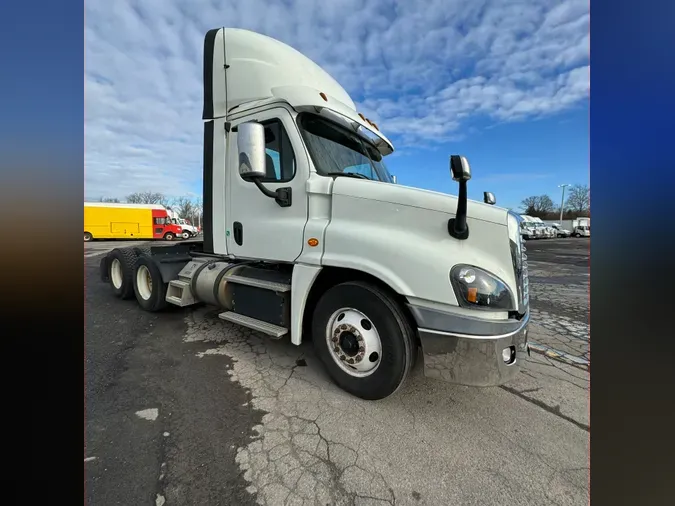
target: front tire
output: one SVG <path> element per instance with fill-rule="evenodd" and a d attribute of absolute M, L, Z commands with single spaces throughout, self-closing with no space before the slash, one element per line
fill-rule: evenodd
<path fill-rule="evenodd" d="M 185 240 L 189 239 L 191 236 L 190 232 L 186 231 L 182 233 L 182 238 Z"/>
<path fill-rule="evenodd" d="M 175 236 L 173 233 L 169 232 L 164 235 L 164 240 L 169 241 L 173 241 L 175 237 Z"/>
<path fill-rule="evenodd" d="M 160 270 L 151 257 L 143 255 L 137 258 L 135 265 L 133 280 L 133 289 L 137 300 L 142 309 L 151 312 L 157 312 L 167 307 L 166 295 L 168 284 L 163 281 Z"/>
<path fill-rule="evenodd" d="M 320 299 L 314 311 L 312 322 L 312 338 L 316 352 L 326 368 L 331 379 L 341 388 L 351 394 L 366 400 L 377 400 L 385 398 L 396 392 L 407 378 L 413 363 L 416 350 L 413 329 L 398 304 L 390 295 L 374 285 L 366 282 L 353 281 L 337 285 L 329 289 Z"/>

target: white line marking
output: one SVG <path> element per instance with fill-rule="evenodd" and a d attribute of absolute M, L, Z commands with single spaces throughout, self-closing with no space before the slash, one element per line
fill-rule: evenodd
<path fill-rule="evenodd" d="M 93 461 L 97 459 L 98 458 L 93 456 L 91 457 L 84 458 L 84 462 L 89 462 Z"/>

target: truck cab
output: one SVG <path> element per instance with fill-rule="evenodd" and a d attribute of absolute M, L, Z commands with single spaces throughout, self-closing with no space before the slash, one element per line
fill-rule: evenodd
<path fill-rule="evenodd" d="M 521 235 L 520 216 L 503 208 L 466 198 L 472 170 L 466 157 L 450 155 L 450 176 L 458 183 L 458 197 L 397 184 L 385 164 L 394 147 L 377 124 L 360 113 L 346 91 L 324 70 L 296 50 L 274 39 L 247 30 L 220 28 L 207 32 L 204 44 L 204 137 L 203 242 L 197 250 L 177 252 L 186 262 L 164 263 L 161 281 L 151 285 L 159 290 L 168 285 L 162 299 L 182 307 L 202 301 L 225 309 L 220 318 L 298 345 L 311 338 L 317 355 L 336 385 L 363 399 L 382 399 L 400 388 L 421 351 L 424 372 L 428 377 L 473 386 L 499 385 L 515 377 L 527 348 L 529 301 L 526 254 Z M 142 306 L 152 309 L 156 306 L 144 300 L 140 289 L 135 293 Z"/>
<path fill-rule="evenodd" d="M 590 237 L 590 218 L 579 218 L 574 220 L 573 221 L 573 226 L 572 235 L 575 237 Z"/>

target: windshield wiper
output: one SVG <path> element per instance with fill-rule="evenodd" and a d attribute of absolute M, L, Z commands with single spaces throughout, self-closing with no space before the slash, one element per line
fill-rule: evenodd
<path fill-rule="evenodd" d="M 326 175 L 333 176 L 343 176 L 357 178 L 369 180 L 372 180 L 369 178 L 361 174 L 355 173 L 348 173 L 336 171 L 337 172 L 327 172 Z"/>

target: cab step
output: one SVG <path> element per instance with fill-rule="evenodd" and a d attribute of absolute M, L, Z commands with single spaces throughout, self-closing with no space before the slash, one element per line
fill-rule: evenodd
<path fill-rule="evenodd" d="M 183 307 L 193 305 L 197 302 L 192 292 L 190 283 L 179 279 L 175 280 L 170 280 L 166 296 L 166 301 L 176 306 Z"/>
<path fill-rule="evenodd" d="M 259 288 L 281 293 L 285 293 L 291 291 L 291 285 L 277 282 L 258 279 L 246 276 L 232 275 L 225 278 L 227 282 Z"/>
<path fill-rule="evenodd" d="M 228 311 L 218 314 L 219 318 L 263 333 L 268 335 L 275 339 L 279 339 L 288 333 L 288 329 L 270 323 L 233 312 Z"/>

